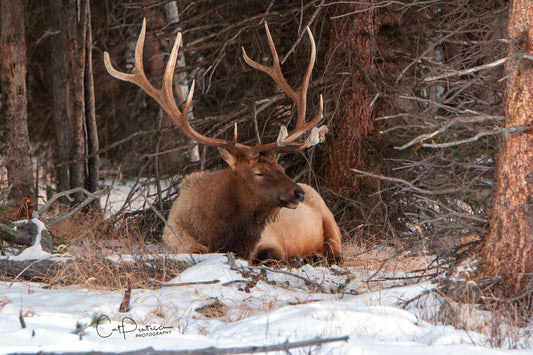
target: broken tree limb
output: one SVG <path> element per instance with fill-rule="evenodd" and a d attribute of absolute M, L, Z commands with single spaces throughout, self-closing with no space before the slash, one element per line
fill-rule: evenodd
<path fill-rule="evenodd" d="M 87 196 L 83 201 L 78 204 L 68 211 L 60 215 L 48 218 L 44 220 L 45 224 L 52 225 L 62 221 L 68 219 L 73 215 L 88 205 L 92 202 L 108 194 L 111 190 L 110 186 L 105 186 L 95 192 L 90 192 L 85 189 L 81 187 L 76 188 L 60 192 L 54 195 L 47 202 L 47 203 L 40 207 L 37 212 L 37 217 L 43 216 L 48 210 L 54 202 L 58 199 L 62 197 L 67 197 L 70 201 L 70 195 L 78 193 L 82 193 Z"/>
<path fill-rule="evenodd" d="M 60 264 L 58 264 L 57 259 L 43 259 L 41 260 L 28 260 L 24 261 L 6 260 L 0 260 L 0 270 L 4 277 L 13 278 L 12 282 L 18 279 L 29 280 L 44 280 L 48 278 L 59 270 Z"/>
<path fill-rule="evenodd" d="M 508 60 L 507 56 L 506 58 L 499 59 L 493 62 L 463 70 L 451 70 L 442 74 L 427 77 L 422 80 L 425 82 L 427 82 L 456 76 L 460 76 L 470 74 L 483 70 L 488 69 L 504 64 Z"/>
<path fill-rule="evenodd" d="M 350 336 L 338 336 L 340 337 L 322 338 L 316 337 L 312 339 L 292 342 L 287 341 L 282 343 L 267 345 L 256 345 L 241 347 L 224 348 L 210 347 L 201 349 L 179 350 L 156 350 L 151 347 L 131 351 L 121 352 L 102 352 L 96 351 L 88 352 L 62 353 L 62 355 L 106 355 L 110 354 L 129 355 L 147 355 L 151 354 L 166 355 L 199 355 L 238 354 L 255 353 L 279 351 L 284 351 L 288 352 L 291 349 L 310 346 L 317 346 L 328 343 L 343 341 L 347 342 Z M 40 355 L 53 355 L 58 354 L 53 352 L 41 352 Z M 24 353 L 16 353 L 20 355 L 24 355 Z"/>
<path fill-rule="evenodd" d="M 42 224 L 42 221 L 24 220 L 15 223 L 5 224 L 0 224 L 0 241 L 27 247 L 32 246 L 37 240 L 41 243 L 40 248 L 46 252 L 51 253 L 53 249 L 53 242 L 52 237 L 48 230 L 43 225 L 39 226 L 36 224 Z M 40 235 L 40 238 L 36 238 Z"/>
<path fill-rule="evenodd" d="M 0 224 L 0 240 L 10 243 L 24 246 L 28 246 L 32 245 L 33 238 L 31 234 L 19 229 L 15 229 L 12 227 L 4 224 Z"/>

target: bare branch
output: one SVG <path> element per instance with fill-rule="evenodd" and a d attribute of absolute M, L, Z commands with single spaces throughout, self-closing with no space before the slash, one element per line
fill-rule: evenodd
<path fill-rule="evenodd" d="M 73 353 L 64 353 L 64 355 L 109 355 L 113 354 L 120 355 L 146 355 L 156 353 L 162 355 L 178 355 L 193 354 L 200 355 L 207 354 L 211 355 L 226 354 L 240 354 L 257 353 L 279 351 L 283 351 L 287 352 L 291 349 L 310 346 L 316 346 L 327 343 L 343 341 L 347 342 L 350 336 L 339 336 L 341 337 L 322 338 L 316 337 L 312 339 L 292 342 L 288 341 L 276 344 L 268 345 L 255 345 L 242 347 L 224 348 L 211 347 L 200 349 L 178 350 L 160 350 L 156 351 L 151 347 L 137 350 L 122 352 L 100 352 L 96 351 Z M 41 355 L 57 355 L 53 352 L 42 352 Z M 22 352 L 20 355 L 24 355 Z"/>
<path fill-rule="evenodd" d="M 479 71 L 493 68 L 503 64 L 510 60 L 520 59 L 524 59 L 528 60 L 533 61 L 533 56 L 528 54 L 521 54 L 499 59 L 490 63 L 489 63 L 471 68 L 462 70 L 451 70 L 445 73 L 437 75 L 427 77 L 423 79 L 424 82 L 428 82 L 436 80 L 448 78 L 456 76 L 468 75 Z"/>
<path fill-rule="evenodd" d="M 463 70 L 452 70 L 445 73 L 424 78 L 422 81 L 427 82 L 447 78 L 455 76 L 460 76 L 470 74 L 483 70 L 493 68 L 503 64 L 510 58 L 506 57 L 506 58 L 499 59 L 493 62 L 486 64 Z"/>
<path fill-rule="evenodd" d="M 308 278 L 295 273 L 280 269 L 275 269 L 264 266 L 260 266 L 259 269 L 275 273 L 280 273 L 294 277 L 300 279 L 309 284 L 311 284 L 317 287 L 321 292 L 326 293 L 328 292 L 323 288 L 323 286 L 316 282 L 311 280 Z"/>
<path fill-rule="evenodd" d="M 403 150 L 413 145 L 420 143 L 437 135 L 444 133 L 447 129 L 456 124 L 461 123 L 478 123 L 482 122 L 486 120 L 503 120 L 505 116 L 493 115 L 475 115 L 477 116 L 458 117 L 450 120 L 445 124 L 438 129 L 430 133 L 421 135 L 413 139 L 407 143 L 401 146 L 393 148 L 399 150 Z M 423 145 L 424 147 L 428 147 L 427 145 Z M 462 143 L 467 143 L 466 141 Z M 501 132 L 497 132 L 496 134 Z M 480 138 L 480 137 L 475 140 Z"/>
<path fill-rule="evenodd" d="M 78 193 L 82 193 L 86 195 L 85 201 L 84 200 L 68 211 L 60 215 L 48 218 L 44 220 L 44 223 L 48 225 L 52 225 L 67 219 L 71 217 L 76 213 L 88 205 L 95 200 L 99 199 L 109 193 L 111 189 L 109 186 L 105 186 L 94 193 L 90 192 L 85 189 L 81 187 L 76 188 L 64 191 L 57 193 L 50 198 L 42 207 L 38 209 L 37 214 L 37 218 L 42 217 L 48 210 L 53 203 L 58 199 L 62 197 L 66 197 L 70 200 L 69 194 L 70 195 Z"/>
<path fill-rule="evenodd" d="M 187 246 L 179 236 L 172 226 L 171 226 L 155 207 L 151 204 L 147 198 L 145 198 L 145 200 L 149 206 L 153 211 L 164 223 L 172 232 L 177 239 L 178 239 L 189 255 L 192 262 L 195 266 L 197 264 L 191 252 Z"/>
<path fill-rule="evenodd" d="M 515 134 L 530 130 L 533 128 L 531 125 L 526 127 L 521 127 L 499 128 L 492 131 L 488 131 L 480 132 L 473 137 L 457 141 L 450 142 L 444 143 L 426 143 L 422 144 L 422 147 L 427 148 L 435 148 L 433 149 L 442 148 L 446 148 L 463 144 L 471 143 L 476 141 L 485 136 L 497 135 L 502 133 Z"/>
<path fill-rule="evenodd" d="M 387 181 L 396 183 L 407 186 L 410 189 L 418 193 L 428 195 L 442 195 L 455 193 L 462 190 L 457 188 L 451 189 L 445 189 L 437 191 L 424 190 L 415 186 L 410 182 L 400 178 L 389 177 L 375 174 L 367 172 L 352 168 L 351 171 L 355 172 L 362 175 Z"/>

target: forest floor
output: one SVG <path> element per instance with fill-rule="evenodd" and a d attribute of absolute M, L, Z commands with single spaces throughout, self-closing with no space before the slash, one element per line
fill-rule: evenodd
<path fill-rule="evenodd" d="M 366 249 L 349 243 L 344 245 L 345 261 L 343 265 L 303 265 L 296 267 L 285 265 L 257 266 L 225 254 L 192 255 L 196 264 L 191 262 L 191 255 L 171 255 L 161 243 L 140 241 L 133 230 L 122 228 L 124 235 L 101 237 L 109 227 L 97 219 L 82 223 L 73 218 L 53 231 L 63 242 L 52 255 L 36 247 L 18 256 L 6 256 L 4 260 L 16 259 L 53 260 L 61 266 L 51 275 L 34 282 L 4 276 L 0 282 L 0 354 L 22 353 L 113 352 L 139 351 L 142 355 L 150 348 L 161 350 L 207 349 L 205 353 L 246 353 L 275 350 L 297 354 L 530 354 L 533 344 L 531 322 L 521 326 L 509 321 L 505 315 L 477 304 L 461 303 L 448 296 L 443 290 L 444 281 L 456 277 L 445 273 L 428 273 L 434 256 L 401 254 L 389 247 Z M 462 271 L 466 274 L 474 261 L 464 262 Z"/>
<path fill-rule="evenodd" d="M 151 278 L 151 286 L 126 288 L 102 286 L 98 277 L 113 277 L 96 272 L 70 285 L 52 282 L 0 281 L 0 353 L 73 352 L 107 351 L 120 352 L 151 348 L 161 350 L 209 349 L 208 353 L 230 349 L 234 352 L 259 347 L 283 349 L 310 340 L 312 345 L 291 349 L 291 353 L 312 354 L 483 354 L 529 354 L 531 350 L 504 350 L 510 348 L 527 349 L 532 347 L 531 329 L 511 327 L 504 323 L 495 323 L 493 314 L 474 305 L 455 303 L 439 292 L 439 281 L 409 277 L 398 264 L 378 270 L 370 262 L 365 266 L 320 266 L 304 265 L 299 268 L 255 266 L 223 254 L 193 255 L 197 264 L 191 266 L 189 255 L 158 254 L 154 245 L 154 254 L 141 256 L 145 265 L 187 265 L 174 277 L 168 274 L 165 283 Z M 111 246 L 105 258 L 114 263 L 139 263 L 139 255 L 123 254 Z M 58 259 L 71 259 L 76 252 L 74 247 L 72 253 L 54 257 Z M 97 269 L 105 266 L 93 259 Z"/>

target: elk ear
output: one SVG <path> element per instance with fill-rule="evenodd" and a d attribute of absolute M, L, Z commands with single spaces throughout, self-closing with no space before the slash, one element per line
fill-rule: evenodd
<path fill-rule="evenodd" d="M 231 153 L 231 152 L 224 148 L 220 148 L 219 146 L 218 150 L 221 156 L 228 164 L 232 169 L 234 169 L 237 161 L 237 157 Z"/>

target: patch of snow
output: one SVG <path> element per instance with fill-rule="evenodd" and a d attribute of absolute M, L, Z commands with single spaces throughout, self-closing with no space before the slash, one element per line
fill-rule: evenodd
<path fill-rule="evenodd" d="M 42 249 L 41 241 L 42 235 L 41 236 L 42 231 L 46 229 L 45 224 L 38 219 L 34 218 L 30 221 L 37 226 L 37 233 L 33 245 L 23 249 L 21 253 L 15 256 L 10 256 L 8 260 L 18 261 L 35 260 L 39 260 L 51 258 L 53 255 L 47 252 Z M 19 221 L 14 224 L 25 222 L 24 223 L 28 221 Z"/>
<path fill-rule="evenodd" d="M 247 290 L 242 285 L 253 281 L 254 276 L 239 272 L 239 268 L 248 266 L 246 262 L 237 260 L 237 268 L 231 269 L 224 255 L 211 254 L 196 257 L 198 264 L 190 267 L 166 285 L 158 289 L 134 289 L 131 296 L 130 311 L 122 314 L 118 310 L 123 296 L 121 291 L 92 290 L 79 287 L 44 288 L 41 284 L 25 282 L 0 282 L 0 353 L 33 352 L 128 351 L 150 347 L 159 350 L 199 349 L 214 346 L 220 348 L 275 344 L 322 337 L 350 336 L 347 342 L 338 342 L 291 350 L 298 354 L 430 354 L 434 355 L 455 354 L 530 354 L 530 351 L 492 349 L 483 345 L 488 343 L 483 335 L 456 329 L 450 326 L 434 325 L 422 320 L 415 302 L 410 302 L 403 310 L 398 304 L 418 297 L 436 286 L 429 282 L 365 293 L 358 295 L 319 293 L 303 287 L 291 287 L 301 281 L 290 275 L 267 272 L 267 280 L 258 281 Z M 224 315 L 212 318 L 196 311 L 201 307 L 211 303 L 215 299 L 226 307 Z M 325 269 L 306 266 L 297 271 L 311 279 L 325 279 Z M 102 322 L 96 327 L 88 327 L 83 335 L 73 333 L 77 324 L 89 325 L 95 316 Z M 28 328 L 21 329 L 18 312 L 23 314 Z M 189 256 L 179 256 L 187 261 Z M 205 284 L 201 281 L 214 281 Z"/>

